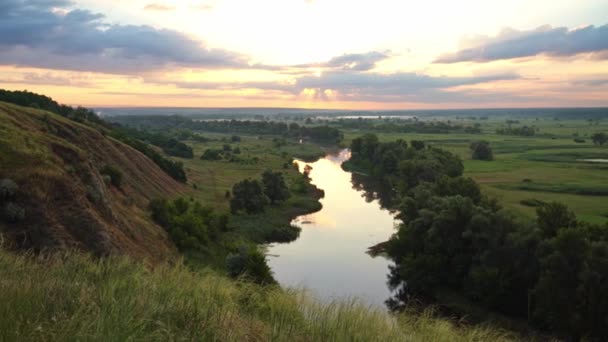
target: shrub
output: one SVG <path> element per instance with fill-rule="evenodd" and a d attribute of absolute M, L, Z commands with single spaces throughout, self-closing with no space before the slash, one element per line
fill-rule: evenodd
<path fill-rule="evenodd" d="M 25 216 L 25 209 L 18 205 L 12 202 L 9 202 L 4 205 L 3 212 L 3 218 L 7 221 L 13 223 L 15 223 L 24 220 Z"/>
<path fill-rule="evenodd" d="M 264 211 L 264 206 L 268 203 L 268 199 L 263 192 L 262 187 L 259 181 L 247 179 L 235 184 L 232 191 L 232 197 L 230 201 L 231 212 L 236 213 L 242 210 L 249 214 L 256 213 Z"/>
<path fill-rule="evenodd" d="M 203 160 L 218 160 L 222 159 L 222 151 L 214 149 L 207 149 L 203 154 L 200 159 Z"/>
<path fill-rule="evenodd" d="M 101 175 L 106 175 L 110 177 L 110 183 L 117 188 L 121 187 L 123 175 L 121 171 L 117 168 L 113 166 L 107 165 L 100 170 Z"/>
<path fill-rule="evenodd" d="M 0 180 L 0 201 L 7 200 L 13 198 L 16 194 L 18 190 L 18 186 L 17 183 L 10 179 L 4 179 Z"/>
<path fill-rule="evenodd" d="M 238 252 L 229 254 L 226 259 L 226 266 L 228 273 L 231 277 L 240 277 L 254 282 L 260 284 L 271 284 L 275 283 L 270 269 L 266 262 L 266 256 L 255 248 L 249 248 L 245 246 L 241 246 Z"/>
<path fill-rule="evenodd" d="M 472 151 L 472 159 L 477 160 L 482 160 L 489 161 L 493 160 L 493 153 L 491 148 L 489 142 L 485 141 L 477 141 L 472 143 L 471 142 L 470 148 Z"/>

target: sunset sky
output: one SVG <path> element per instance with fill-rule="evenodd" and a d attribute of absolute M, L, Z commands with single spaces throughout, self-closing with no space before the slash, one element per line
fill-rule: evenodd
<path fill-rule="evenodd" d="M 608 106 L 608 0 L 431 0 L 421 1 L 401 0 L 108 0 L 0 0 L 0 88 L 33 91 L 48 95 L 63 103 L 91 106 L 256 107 L 364 109 Z"/>

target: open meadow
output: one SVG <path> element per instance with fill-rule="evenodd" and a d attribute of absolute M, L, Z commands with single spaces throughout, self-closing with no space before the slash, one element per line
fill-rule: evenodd
<path fill-rule="evenodd" d="M 479 122 L 481 133 L 422 134 L 416 133 L 389 133 L 375 132 L 382 141 L 392 141 L 397 139 L 412 140 L 422 140 L 430 145 L 446 149 L 459 155 L 464 161 L 465 175 L 472 177 L 481 185 L 484 193 L 498 199 L 504 206 L 529 217 L 533 217 L 537 205 L 543 202 L 559 201 L 565 204 L 573 210 L 579 218 L 590 222 L 599 223 L 608 222 L 608 163 L 584 161 L 588 159 L 608 159 L 608 147 L 594 145 L 590 137 L 594 133 L 608 130 L 608 121 L 566 120 L 556 120 L 552 118 L 539 118 L 517 119 L 518 123 L 512 126 L 533 126 L 538 128 L 536 134 L 528 137 L 496 134 L 496 130 L 509 126 L 506 122 L 509 118 L 502 117 L 480 120 L 447 118 L 434 120 L 448 121 L 464 125 L 473 125 Z M 469 145 L 478 140 L 488 140 L 494 153 L 494 161 L 472 160 Z M 345 145 L 366 132 L 351 129 L 344 131 Z M 583 140 L 585 142 L 574 142 L 575 138 Z"/>

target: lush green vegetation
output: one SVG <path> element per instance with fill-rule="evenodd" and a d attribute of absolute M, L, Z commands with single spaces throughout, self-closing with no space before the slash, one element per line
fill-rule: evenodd
<path fill-rule="evenodd" d="M 532 220 L 535 216 L 535 208 L 522 203 L 531 200 L 546 202 L 561 201 L 574 211 L 580 220 L 595 223 L 608 222 L 608 197 L 605 192 L 608 181 L 608 175 L 605 171 L 608 164 L 600 161 L 608 159 L 608 150 L 601 146 L 592 144 L 591 136 L 599 132 L 608 132 L 608 120 L 601 119 L 599 110 L 576 110 L 578 117 L 568 114 L 571 111 L 563 110 L 559 117 L 548 116 L 542 111 L 526 110 L 534 116 L 523 116 L 514 110 L 515 115 L 508 117 L 471 117 L 423 118 L 429 121 L 438 120 L 458 122 L 462 125 L 480 124 L 481 133 L 475 135 L 455 132 L 447 134 L 397 133 L 377 132 L 378 140 L 386 142 L 407 139 L 412 145 L 411 140 L 424 141 L 428 145 L 449 151 L 459 156 L 464 163 L 464 174 L 479 183 L 484 193 L 498 199 L 501 204 L 518 215 Z M 533 136 L 529 137 L 494 134 L 497 129 L 508 127 L 507 120 L 514 121 L 509 117 L 517 117 L 517 123 L 511 123 L 512 126 L 535 126 L 539 131 Z M 493 153 L 494 161 L 489 163 L 484 161 L 472 159 L 470 147 L 471 143 L 480 140 L 488 141 Z M 355 130 L 343 128 L 345 145 L 365 133 L 366 128 Z M 586 143 L 577 143 L 573 139 L 583 139 Z M 587 114 L 593 115 L 593 119 L 587 120 Z"/>
<path fill-rule="evenodd" d="M 17 104 L 21 106 L 34 108 L 49 111 L 60 115 L 74 121 L 107 127 L 109 127 L 109 124 L 100 118 L 92 111 L 86 108 L 80 107 L 74 108 L 70 106 L 60 104 L 49 97 L 26 91 L 9 91 L 0 89 L 0 101 Z"/>
<path fill-rule="evenodd" d="M 566 206 L 557 203 L 539 204 L 536 224 L 518 220 L 493 200 L 481 195 L 479 187 L 473 180 L 461 176 L 463 169 L 458 157 L 448 152 L 433 148 L 414 150 L 401 140 L 394 142 L 379 142 L 377 137 L 369 134 L 352 140 L 352 163 L 358 167 L 368 168 L 371 174 L 390 182 L 401 200 L 398 206 L 402 222 L 397 233 L 386 245 L 386 250 L 395 263 L 390 276 L 390 284 L 398 293 L 388 302 L 393 309 L 420 300 L 429 304 L 438 299 L 438 293 L 447 289 L 461 293 L 471 301 L 497 311 L 527 320 L 533 325 L 575 338 L 605 339 L 608 335 L 608 294 L 605 290 L 608 286 L 608 225 L 597 225 L 577 221 L 575 216 Z"/>
<path fill-rule="evenodd" d="M 187 118 L 177 117 L 173 117 L 169 119 L 165 116 L 119 116 L 110 118 L 113 122 L 117 122 L 132 127 L 166 131 L 171 130 L 188 129 L 194 131 L 199 131 L 232 134 L 236 133 L 254 135 L 272 135 L 288 137 L 296 139 L 306 139 L 320 143 L 331 144 L 339 143 L 342 139 L 342 134 L 338 129 L 324 125 L 322 126 L 311 126 L 303 125 L 293 122 L 289 124 L 283 122 L 260 120 L 194 120 Z"/>
<path fill-rule="evenodd" d="M 171 156 L 186 158 L 193 158 L 194 155 L 191 147 L 184 143 L 177 140 L 177 138 L 165 133 L 153 133 L 146 131 L 138 130 L 126 127 L 119 127 L 114 127 L 114 135 L 121 136 L 128 136 L 159 147 L 163 150 L 163 152 Z"/>
<path fill-rule="evenodd" d="M 141 152 L 153 161 L 164 171 L 175 180 L 186 183 L 187 179 L 186 173 L 181 162 L 172 160 L 165 157 L 149 145 L 136 138 L 130 136 L 119 130 L 115 130 L 110 133 L 112 137 L 128 145 Z"/>
<path fill-rule="evenodd" d="M 65 105 L 58 104 L 57 102 L 46 96 L 33 93 L 26 91 L 8 91 L 0 89 L 0 101 L 12 103 L 27 107 L 45 110 L 62 116 L 74 121 L 85 124 L 99 130 L 105 134 L 109 134 L 114 138 L 134 148 L 143 153 L 151 159 L 164 171 L 175 179 L 181 182 L 186 182 L 187 180 L 182 164 L 178 162 L 174 162 L 166 158 L 152 148 L 145 142 L 141 139 L 149 140 L 161 147 L 165 153 L 192 158 L 192 151 L 190 147 L 174 139 L 170 139 L 158 134 L 151 134 L 130 129 L 118 127 L 109 123 L 102 119 L 94 111 L 81 107 L 75 108 Z"/>
<path fill-rule="evenodd" d="M 263 287 L 250 283 L 237 282 L 210 272 L 194 272 L 181 265 L 159 265 L 152 270 L 141 264 L 119 257 L 92 259 L 86 255 L 70 253 L 52 256 L 18 256 L 0 250 L 0 341 L 62 341 L 85 340 L 122 341 L 128 340 L 147 341 L 164 340 L 279 341 L 507 341 L 512 339 L 507 335 L 491 328 L 458 326 L 455 322 L 432 318 L 430 314 L 419 315 L 403 314 L 393 317 L 380 310 L 369 309 L 355 301 L 320 304 L 302 292 L 286 291 L 274 286 Z"/>

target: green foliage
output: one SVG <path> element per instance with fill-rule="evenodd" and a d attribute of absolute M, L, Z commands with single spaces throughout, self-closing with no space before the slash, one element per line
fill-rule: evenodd
<path fill-rule="evenodd" d="M 149 131 L 136 129 L 125 127 L 115 127 L 113 135 L 119 134 L 123 135 L 146 142 L 159 147 L 163 150 L 163 152 L 169 155 L 177 157 L 192 159 L 194 155 L 191 147 L 173 137 L 169 134 L 163 133 L 154 133 Z M 174 135 L 177 136 L 187 136 L 186 132 L 182 131 Z"/>
<path fill-rule="evenodd" d="M 485 141 L 476 141 L 471 143 L 470 148 L 472 152 L 472 160 L 481 160 L 490 161 L 494 159 L 492 150 L 489 142 Z"/>
<path fill-rule="evenodd" d="M 374 176 L 395 187 L 405 191 L 415 187 L 422 182 L 434 182 L 443 176 L 457 177 L 461 175 L 464 169 L 462 162 L 459 157 L 447 151 L 434 148 L 425 148 L 424 142 L 411 141 L 411 148 L 402 140 L 391 142 L 380 142 L 375 134 L 367 134 L 361 137 L 353 139 L 351 146 L 352 157 L 348 165 L 365 170 Z"/>
<path fill-rule="evenodd" d="M 262 189 L 261 183 L 257 180 L 246 179 L 234 185 L 232 191 L 232 197 L 230 200 L 231 213 L 237 213 L 244 210 L 247 214 L 258 213 L 264 211 L 264 206 L 268 203 L 268 199 Z"/>
<path fill-rule="evenodd" d="M 16 223 L 25 219 L 25 209 L 19 205 L 13 202 L 5 202 L 2 208 L 2 218 L 7 222 L 12 223 Z"/>
<path fill-rule="evenodd" d="M 122 257 L 96 258 L 81 254 L 71 253 L 41 257 L 17 255 L 1 250 L 0 258 L 0 341 L 266 341 L 451 341 L 455 342 L 484 341 L 504 342 L 512 339 L 508 335 L 495 329 L 469 326 L 434 317 L 430 312 L 420 315 L 409 313 L 390 315 L 382 310 L 375 310 L 357 301 L 335 301 L 331 303 L 321 303 L 303 292 L 281 289 L 277 286 L 263 286 L 231 280 L 208 271 L 193 271 L 179 263 L 165 263 L 151 267 Z"/>
<path fill-rule="evenodd" d="M 0 179 L 0 203 L 4 202 L 3 201 L 11 199 L 15 197 L 19 188 L 16 182 L 15 182 L 11 179 L 4 178 L 6 179 Z"/>
<path fill-rule="evenodd" d="M 336 128 L 327 126 L 301 126 L 295 123 L 288 125 L 286 123 L 277 121 L 255 120 L 196 120 L 175 116 L 168 119 L 166 116 L 122 116 L 112 118 L 113 121 L 134 126 L 140 126 L 144 125 L 163 130 L 182 129 L 186 128 L 195 131 L 202 131 L 233 134 L 238 133 L 256 135 L 271 135 L 288 137 L 296 139 L 306 139 L 321 143 L 335 144 L 340 142 L 343 137 L 342 133 Z"/>
<path fill-rule="evenodd" d="M 603 132 L 599 132 L 594 134 L 593 134 L 591 138 L 594 144 L 601 146 L 603 146 L 607 141 L 608 143 L 608 134 L 607 134 Z"/>
<path fill-rule="evenodd" d="M 537 207 L 537 222 L 521 222 L 499 207 L 496 201 L 482 196 L 479 186 L 472 179 L 461 177 L 462 165 L 457 157 L 437 148 L 418 150 L 403 147 L 398 143 L 379 143 L 372 135 L 353 139 L 353 160 L 357 165 L 370 167 L 372 176 L 390 181 L 401 200 L 398 217 L 402 222 L 397 232 L 385 246 L 387 254 L 394 261 L 388 283 L 397 293 L 387 303 L 395 309 L 414 302 L 432 303 L 445 291 L 454 291 L 477 305 L 522 319 L 527 319 L 537 327 L 550 329 L 572 339 L 604 340 L 607 336 L 606 326 L 608 315 L 606 290 L 608 282 L 608 226 L 579 223 L 574 214 L 565 205 L 534 200 L 523 203 Z M 385 172 L 380 160 L 390 151 L 397 157 L 397 172 Z M 526 185 L 538 184 L 528 181 Z"/>
<path fill-rule="evenodd" d="M 272 204 L 278 202 L 282 202 L 286 200 L 290 197 L 290 193 L 288 188 L 283 177 L 282 173 L 278 172 L 273 172 L 270 170 L 266 170 L 262 175 L 263 190 L 265 195 L 269 198 Z"/>
<path fill-rule="evenodd" d="M 121 170 L 116 167 L 110 165 L 106 165 L 100 170 L 100 174 L 109 176 L 111 184 L 117 188 L 120 188 L 122 183 L 122 179 L 123 175 Z"/>
<path fill-rule="evenodd" d="M 505 135 L 526 136 L 531 136 L 535 135 L 536 131 L 535 127 L 523 126 L 521 127 L 515 127 L 501 128 L 496 130 L 496 133 L 500 135 Z"/>
<path fill-rule="evenodd" d="M 221 160 L 223 157 L 223 152 L 222 150 L 212 149 L 207 149 L 201 156 L 200 160 L 205 160 L 212 161 Z"/>
<path fill-rule="evenodd" d="M 111 127 L 94 112 L 86 108 L 80 107 L 74 108 L 70 106 L 60 104 L 49 97 L 26 91 L 9 91 L 0 89 L 0 101 L 12 103 L 22 106 L 45 110 L 55 113 L 74 121 L 82 123 L 86 123 L 98 125 L 108 128 Z"/>
<path fill-rule="evenodd" d="M 263 285 L 272 284 L 276 283 L 273 277 L 270 269 L 266 262 L 266 258 L 264 254 L 260 252 L 257 248 L 252 248 L 245 246 L 241 246 L 237 253 L 232 253 L 227 256 L 226 261 L 226 268 L 230 276 L 234 278 L 242 278 Z"/>
<path fill-rule="evenodd" d="M 204 250 L 211 240 L 216 239 L 219 233 L 227 229 L 228 221 L 228 216 L 224 214 L 220 215 L 214 213 L 212 209 L 201 205 L 198 201 L 194 202 L 187 201 L 183 197 L 173 201 L 169 201 L 161 199 L 155 199 L 150 202 L 149 207 L 153 220 L 163 227 L 168 233 L 171 239 L 180 250 Z"/>
<path fill-rule="evenodd" d="M 417 150 L 421 150 L 425 148 L 425 144 L 424 141 L 416 140 L 412 140 L 411 143 L 412 147 Z"/>
<path fill-rule="evenodd" d="M 535 302 L 534 318 L 541 324 L 546 324 L 551 330 L 564 333 L 576 339 L 601 340 L 608 338 L 608 279 L 608 227 L 598 227 L 588 226 L 582 227 L 560 229 L 555 237 L 544 241 L 540 249 L 540 277 L 533 291 Z"/>
<path fill-rule="evenodd" d="M 148 157 L 164 171 L 170 176 L 176 180 L 183 183 L 187 183 L 187 178 L 182 162 L 173 161 L 166 158 L 157 152 L 147 144 L 136 138 L 127 135 L 123 132 L 114 130 L 111 134 L 112 137 L 128 145 L 141 152 Z"/>
<path fill-rule="evenodd" d="M 537 224 L 546 239 L 554 237 L 561 228 L 567 228 L 576 227 L 577 223 L 575 214 L 564 205 L 556 202 L 552 202 L 543 205 L 537 208 L 536 212 L 537 214 Z"/>

